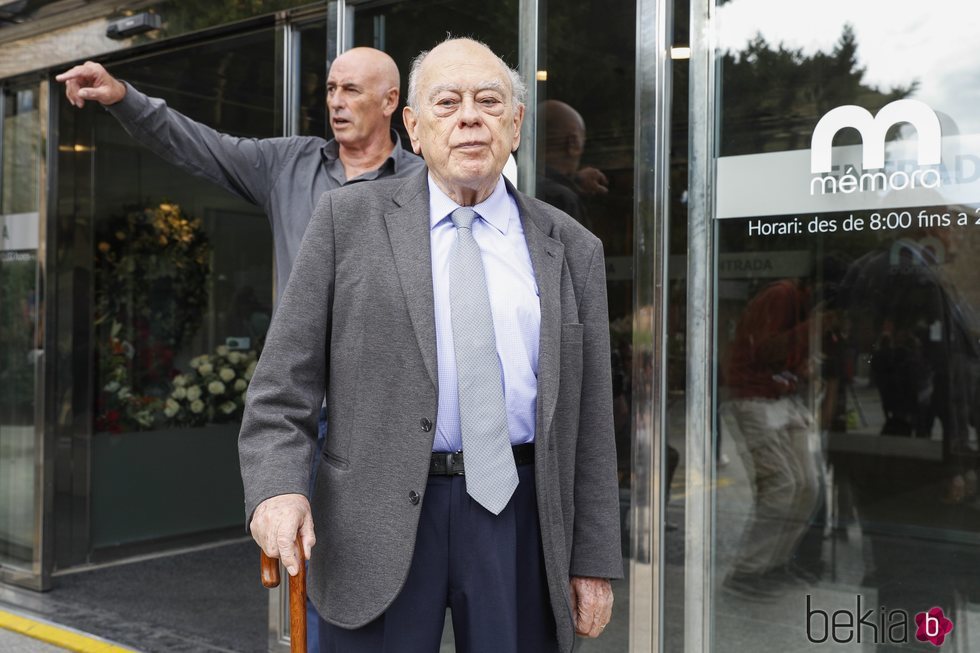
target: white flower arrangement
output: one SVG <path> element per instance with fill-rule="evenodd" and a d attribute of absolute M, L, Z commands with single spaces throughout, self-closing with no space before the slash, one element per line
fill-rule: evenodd
<path fill-rule="evenodd" d="M 223 345 L 216 348 L 214 354 L 202 354 L 189 360 L 190 370 L 171 379 L 171 391 L 162 408 L 164 418 L 173 424 L 187 426 L 199 426 L 210 423 L 234 421 L 240 419 L 244 407 L 246 392 L 257 362 L 257 354 L 253 351 L 243 352 L 230 350 Z"/>

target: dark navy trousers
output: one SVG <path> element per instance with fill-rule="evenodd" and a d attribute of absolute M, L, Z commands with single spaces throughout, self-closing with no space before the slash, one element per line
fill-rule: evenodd
<path fill-rule="evenodd" d="M 556 627 L 548 595 L 538 522 L 533 464 L 518 467 L 520 483 L 508 506 L 496 517 L 466 495 L 464 476 L 430 476 L 424 497 L 414 555 L 405 586 L 384 614 L 362 628 L 348 630 L 320 621 L 320 653 L 439 653 L 447 606 L 451 611 L 457 653 L 550 653 L 558 651 Z"/>

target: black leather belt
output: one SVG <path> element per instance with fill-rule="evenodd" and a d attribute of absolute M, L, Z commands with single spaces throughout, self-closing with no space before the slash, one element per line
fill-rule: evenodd
<path fill-rule="evenodd" d="M 432 452 L 431 457 L 429 475 L 464 475 L 464 456 L 462 451 L 458 452 Z M 528 443 L 512 446 L 516 466 L 534 464 L 534 443 Z"/>

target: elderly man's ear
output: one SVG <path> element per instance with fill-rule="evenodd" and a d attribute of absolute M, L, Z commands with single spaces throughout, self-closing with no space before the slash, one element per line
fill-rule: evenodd
<path fill-rule="evenodd" d="M 513 143 L 511 152 L 515 152 L 518 148 L 521 140 L 521 128 L 525 111 L 525 106 L 522 104 L 518 104 L 515 113 L 515 131 Z"/>
<path fill-rule="evenodd" d="M 417 123 L 417 117 L 409 106 L 405 106 L 403 110 L 403 122 L 409 137 L 413 151 L 417 155 L 421 155 L 421 146 L 416 133 Z"/>

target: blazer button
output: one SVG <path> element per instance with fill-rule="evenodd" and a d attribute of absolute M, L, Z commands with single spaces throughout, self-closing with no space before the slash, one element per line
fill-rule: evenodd
<path fill-rule="evenodd" d="M 433 425 L 431 421 L 427 418 L 423 417 L 420 421 L 420 425 L 423 432 L 427 432 L 431 431 Z"/>
<path fill-rule="evenodd" d="M 409 492 L 409 499 L 412 505 L 417 505 L 420 500 L 420 495 L 415 491 L 413 490 Z"/>

